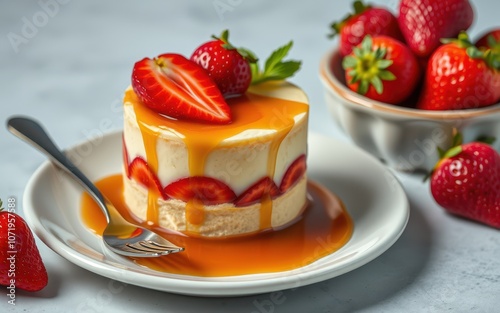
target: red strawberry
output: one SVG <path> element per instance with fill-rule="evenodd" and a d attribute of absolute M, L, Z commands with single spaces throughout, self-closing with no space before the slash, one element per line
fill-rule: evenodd
<path fill-rule="evenodd" d="M 431 177 L 430 187 L 432 195 L 438 204 L 451 213 L 495 227 L 500 229 L 500 155 L 488 144 L 476 142 L 458 145 L 448 151 L 437 165 Z"/>
<path fill-rule="evenodd" d="M 391 104 L 398 104 L 410 96 L 418 84 L 421 73 L 420 66 L 417 60 L 408 47 L 399 41 L 386 36 L 380 36 L 372 37 L 368 34 L 361 44 L 354 48 L 352 53 L 343 59 L 343 64 L 347 85 L 350 89 L 369 98 Z"/>
<path fill-rule="evenodd" d="M 220 124 L 226 124 L 231 122 L 230 109 L 217 87 L 207 74 L 197 65 L 179 54 L 163 54 L 153 59 L 145 58 L 134 65 L 132 76 L 132 86 L 134 91 L 145 105 L 158 112 L 173 118 Z"/>
<path fill-rule="evenodd" d="M 282 193 L 285 192 L 298 182 L 299 179 L 303 176 L 306 171 L 306 155 L 301 155 L 291 164 L 285 173 L 279 188 Z"/>
<path fill-rule="evenodd" d="M 157 176 L 153 172 L 145 160 L 140 157 L 136 157 L 129 166 L 128 172 L 130 178 L 135 180 L 139 183 L 145 187 L 149 189 L 153 188 L 161 195 L 163 199 L 168 199 L 164 192 L 160 182 Z"/>
<path fill-rule="evenodd" d="M 491 49 L 500 50 L 500 29 L 494 29 L 487 32 L 480 37 L 476 42 L 475 46 L 476 46 L 480 49 Z"/>
<path fill-rule="evenodd" d="M 264 177 L 245 191 L 237 198 L 235 202 L 235 206 L 241 207 L 250 205 L 259 202 L 265 195 L 269 195 L 272 198 L 276 197 L 280 192 L 278 188 L 272 179 L 268 177 Z"/>
<path fill-rule="evenodd" d="M 204 204 L 209 205 L 213 205 L 232 202 L 236 197 L 235 193 L 224 183 L 216 179 L 208 177 L 196 176 L 194 177 L 187 177 L 174 182 L 165 187 L 164 191 L 167 196 L 174 199 L 178 199 L 187 202 L 190 200 L 195 198 L 199 200 Z"/>
<path fill-rule="evenodd" d="M 198 47 L 193 53 L 190 59 L 205 69 L 225 97 L 235 95 L 243 94 L 248 88 L 251 82 L 252 76 L 249 62 L 255 62 L 255 59 L 243 49 L 238 49 L 229 43 L 228 39 L 229 35 L 229 30 L 224 30 L 220 37 L 213 36 L 214 40 L 205 43 Z"/>
<path fill-rule="evenodd" d="M 415 54 L 421 57 L 429 56 L 440 44 L 441 38 L 452 38 L 457 36 L 460 31 L 465 31 L 471 26 L 474 16 L 473 10 L 468 0 L 401 0 L 399 10 L 398 22 L 402 33 L 408 45 Z"/>
<path fill-rule="evenodd" d="M 242 48 L 236 48 L 228 42 L 228 38 L 229 34 L 228 30 L 224 30 L 220 37 L 213 36 L 214 40 L 204 43 L 192 53 L 191 60 L 200 65 L 204 68 L 215 82 L 221 91 L 226 97 L 242 94 L 246 91 L 250 84 L 255 85 L 266 81 L 277 80 L 281 80 L 293 76 L 296 71 L 300 68 L 301 62 L 292 60 L 283 61 L 283 58 L 287 55 L 293 44 L 292 40 L 291 42 L 273 51 L 271 55 L 267 58 L 263 69 L 260 68 L 257 62 L 257 58 L 250 50 Z"/>
<path fill-rule="evenodd" d="M 466 34 L 462 32 L 457 40 L 445 40 L 446 44 L 439 47 L 431 56 L 427 68 L 420 98 L 416 108 L 430 110 L 453 110 L 477 108 L 487 106 L 498 102 L 500 98 L 500 64 L 494 59 L 498 58 L 498 53 L 492 50 L 480 51 L 470 43 Z"/>
<path fill-rule="evenodd" d="M 48 276 L 32 233 L 28 226 L 22 217 L 13 212 L 2 210 L 2 202 L 0 199 L 0 285 L 7 286 L 8 289 L 18 288 L 28 291 L 38 291 L 44 288 L 48 282 Z"/>
<path fill-rule="evenodd" d="M 332 38 L 339 34 L 340 36 L 340 52 L 343 57 L 351 53 L 353 48 L 362 42 L 363 38 L 367 35 L 373 35 L 371 36 L 382 35 L 392 37 L 401 41 L 404 40 L 402 35 L 396 18 L 391 12 L 384 8 L 377 7 L 373 7 L 369 5 L 364 5 L 362 1 L 355 1 L 353 4 L 354 14 L 349 14 L 340 22 L 333 22 L 331 26 L 333 33 L 328 37 Z"/>

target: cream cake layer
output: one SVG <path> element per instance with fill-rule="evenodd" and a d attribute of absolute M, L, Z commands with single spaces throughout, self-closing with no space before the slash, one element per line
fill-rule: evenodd
<path fill-rule="evenodd" d="M 269 82 L 250 88 L 244 96 L 227 99 L 233 113 L 233 122 L 228 125 L 211 125 L 171 119 L 154 112 L 142 104 L 130 88 L 126 92 L 124 100 L 124 145 L 127 151 L 127 158 L 124 172 L 125 188 L 125 200 L 130 210 L 138 217 L 169 229 L 210 237 L 230 236 L 256 232 L 270 228 L 276 228 L 288 224 L 299 216 L 306 205 L 306 173 L 301 174 L 289 188 L 272 197 L 264 197 L 256 203 L 242 206 L 235 205 L 235 201 L 226 203 L 206 204 L 171 198 L 139 183 L 127 175 L 127 166 L 136 158 L 144 159 L 157 178 L 162 189 L 187 177 L 210 177 L 228 186 L 235 194 L 236 200 L 263 177 L 269 177 L 278 188 L 283 185 L 283 180 L 292 163 L 307 153 L 307 137 L 308 103 L 305 93 L 299 88 L 287 82 Z"/>

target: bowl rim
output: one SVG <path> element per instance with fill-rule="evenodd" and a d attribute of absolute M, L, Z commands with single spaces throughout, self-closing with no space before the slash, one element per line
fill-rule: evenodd
<path fill-rule="evenodd" d="M 391 114 L 396 116 L 412 118 L 421 118 L 431 120 L 452 120 L 484 116 L 496 113 L 500 113 L 500 103 L 494 104 L 486 107 L 474 109 L 460 110 L 434 110 L 422 110 L 394 105 L 388 104 L 367 98 L 360 95 L 351 90 L 335 77 L 331 70 L 331 61 L 336 57 L 340 57 L 338 47 L 334 47 L 324 54 L 320 62 L 320 77 L 324 84 L 342 98 L 354 106 L 358 106 L 381 112 L 387 114 Z"/>

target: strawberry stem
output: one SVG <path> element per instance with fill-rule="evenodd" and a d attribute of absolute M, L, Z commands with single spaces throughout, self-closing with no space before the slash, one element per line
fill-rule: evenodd
<path fill-rule="evenodd" d="M 431 171 L 424 177 L 423 181 L 426 181 L 438 167 L 441 162 L 446 159 L 456 156 L 462 152 L 463 137 L 460 132 L 456 132 L 453 138 L 451 147 L 447 150 L 437 147 L 438 152 L 439 156 L 439 160 Z M 488 144 L 492 144 L 495 140 L 495 138 L 490 136 L 480 136 L 473 142 L 480 142 Z"/>
<path fill-rule="evenodd" d="M 350 13 L 345 16 L 340 22 L 334 22 L 330 24 L 330 27 L 332 31 L 332 33 L 328 35 L 328 38 L 333 38 L 337 35 L 340 34 L 341 30 L 348 20 L 357 15 L 362 13 L 372 7 L 369 5 L 365 5 L 361 0 L 357 0 L 353 2 L 353 7 L 354 13 Z"/>
<path fill-rule="evenodd" d="M 482 60 L 486 63 L 488 67 L 496 70 L 500 70 L 500 51 L 493 49 L 489 49 L 481 50 L 470 41 L 469 37 L 465 31 L 459 33 L 458 38 L 444 38 L 440 40 L 444 44 L 454 43 L 459 47 L 465 49 L 468 56 L 473 59 L 477 59 Z"/>
<path fill-rule="evenodd" d="M 224 29 L 219 37 L 212 35 L 212 38 L 216 40 L 220 40 L 222 43 L 222 47 L 227 50 L 235 50 L 244 58 L 250 63 L 254 63 L 258 61 L 254 54 L 249 51 L 248 49 L 242 48 L 237 48 L 229 42 L 229 31 L 230 30 L 226 29 L 225 30 Z"/>
<path fill-rule="evenodd" d="M 489 136 L 481 135 L 474 141 L 485 143 L 490 145 L 493 144 L 496 140 L 496 138 L 495 137 Z"/>
<path fill-rule="evenodd" d="M 386 48 L 379 47 L 372 51 L 373 43 L 371 35 L 366 35 L 363 40 L 360 46 L 353 48 L 353 55 L 349 55 L 344 58 L 342 64 L 343 67 L 351 77 L 350 84 L 359 83 L 357 92 L 362 95 L 366 94 L 371 84 L 379 95 L 383 92 L 383 80 L 388 81 L 395 80 L 396 78 L 394 74 L 387 69 L 394 62 L 391 60 L 385 59 L 387 52 Z"/>

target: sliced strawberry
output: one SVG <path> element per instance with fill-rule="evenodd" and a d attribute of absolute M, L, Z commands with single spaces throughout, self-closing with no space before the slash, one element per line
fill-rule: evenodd
<path fill-rule="evenodd" d="M 282 193 L 285 192 L 298 182 L 298 181 L 303 175 L 306 171 L 306 155 L 301 155 L 291 164 L 285 173 L 279 188 Z"/>
<path fill-rule="evenodd" d="M 231 116 L 230 109 L 216 85 L 204 70 L 198 65 L 179 54 L 163 54 L 153 59 L 145 58 L 134 65 L 132 76 L 132 88 L 144 104 L 155 111 L 173 118 L 220 124 L 226 124 L 231 122 Z"/>
<path fill-rule="evenodd" d="M 273 180 L 268 177 L 264 177 L 245 191 L 237 198 L 235 202 L 235 206 L 247 206 L 260 201 L 266 195 L 270 195 L 271 199 L 275 197 L 279 194 L 279 190 Z"/>
<path fill-rule="evenodd" d="M 125 143 L 124 136 L 122 133 L 122 150 L 123 162 L 126 176 L 130 179 L 129 164 L 129 157 L 127 148 Z"/>
<path fill-rule="evenodd" d="M 187 202 L 192 199 L 199 199 L 203 204 L 210 205 L 233 202 L 236 197 L 234 191 L 224 183 L 216 179 L 208 177 L 194 176 L 196 177 L 187 177 L 174 182 L 165 187 L 164 192 L 168 197 L 181 200 Z"/>
<path fill-rule="evenodd" d="M 140 157 L 136 157 L 129 166 L 128 172 L 131 179 L 134 179 L 142 185 L 149 189 L 152 188 L 156 189 L 163 199 L 167 199 L 167 198 L 161 186 L 160 182 L 158 178 L 152 171 L 146 161 Z"/>

